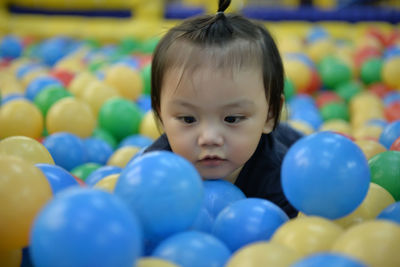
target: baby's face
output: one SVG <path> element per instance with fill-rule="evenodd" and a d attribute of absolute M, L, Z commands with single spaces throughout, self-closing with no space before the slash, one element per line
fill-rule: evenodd
<path fill-rule="evenodd" d="M 268 105 L 265 94 L 261 71 L 260 69 L 255 68 L 238 71 L 226 71 L 203 67 L 201 67 L 191 72 L 185 72 L 181 69 L 171 69 L 165 75 L 161 93 L 160 112 L 164 130 L 167 136 L 173 151 L 189 160 L 197 169 L 204 179 L 215 179 L 220 178 L 234 181 L 238 170 L 244 165 L 254 152 L 258 144 L 261 134 L 271 132 L 273 125 L 273 119 L 268 120 Z"/>

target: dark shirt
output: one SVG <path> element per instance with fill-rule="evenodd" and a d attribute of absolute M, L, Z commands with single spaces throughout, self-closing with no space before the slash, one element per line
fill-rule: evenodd
<path fill-rule="evenodd" d="M 303 136 L 300 133 L 285 124 L 281 123 L 271 134 L 263 134 L 255 152 L 245 164 L 239 174 L 235 184 L 239 188 L 240 188 L 247 197 L 255 197 L 269 200 L 276 204 L 283 209 L 290 218 L 296 217 L 298 212 L 288 201 L 285 196 L 281 184 L 281 167 L 284 156 L 291 145 Z M 152 151 L 163 150 L 172 151 L 165 133 L 163 134 L 151 145 L 143 153 Z"/>

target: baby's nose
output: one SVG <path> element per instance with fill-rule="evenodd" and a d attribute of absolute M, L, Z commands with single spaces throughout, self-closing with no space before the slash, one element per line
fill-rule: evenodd
<path fill-rule="evenodd" d="M 223 144 L 223 137 L 221 133 L 217 128 L 213 127 L 203 127 L 200 134 L 199 133 L 198 141 L 198 145 L 201 146 L 219 146 Z"/>

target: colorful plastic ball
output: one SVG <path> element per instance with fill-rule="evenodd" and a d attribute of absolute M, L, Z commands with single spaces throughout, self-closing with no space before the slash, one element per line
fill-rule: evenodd
<path fill-rule="evenodd" d="M 300 254 L 294 250 L 286 246 L 277 243 L 260 241 L 250 244 L 242 248 L 232 255 L 225 267 L 247 267 L 270 266 L 290 266 L 300 258 Z"/>
<path fill-rule="evenodd" d="M 390 93 L 390 88 L 383 83 L 374 83 L 370 85 L 369 84 L 368 89 L 367 87 L 368 91 L 376 95 L 382 99 L 389 91 Z"/>
<path fill-rule="evenodd" d="M 399 138 L 398 138 L 394 141 L 390 147 L 390 150 L 399 151 L 400 151 L 400 135 Z"/>
<path fill-rule="evenodd" d="M 22 93 L 18 93 L 18 92 L 16 93 L 10 93 L 6 95 L 3 95 L 0 102 L 1 103 L 0 105 L 3 105 L 10 101 L 16 100 L 19 99 L 25 99 L 25 97 Z"/>
<path fill-rule="evenodd" d="M 10 35 L 6 35 L 5 37 L 4 35 L 0 41 L 0 56 L 4 58 L 10 58 L 12 59 L 17 58 L 21 55 L 23 50 L 23 46 L 21 41 L 18 37 Z"/>
<path fill-rule="evenodd" d="M 319 74 L 316 69 L 313 68 L 311 71 L 311 77 L 310 82 L 308 86 L 304 88 L 304 90 L 298 93 L 313 94 L 319 90 L 321 89 L 322 85 L 321 79 Z"/>
<path fill-rule="evenodd" d="M 33 220 L 42 207 L 51 199 L 52 193 L 50 185 L 45 176 L 33 163 L 24 160 L 13 156 L 2 155 L 0 158 L 0 170 L 1 168 L 0 181 L 1 185 L 0 190 L 0 194 L 4 205 L 0 205 L 0 233 L 2 238 L 0 240 L 0 247 L 2 251 L 17 249 L 21 249 L 29 244 L 29 234 Z"/>
<path fill-rule="evenodd" d="M 95 80 L 96 81 L 89 82 L 82 93 L 79 94 L 80 99 L 81 99 L 87 103 L 88 103 L 92 110 L 96 118 L 99 112 L 99 111 L 104 103 L 111 98 L 120 96 L 117 90 L 101 81 Z"/>
<path fill-rule="evenodd" d="M 139 133 L 144 136 L 146 136 L 154 140 L 158 138 L 161 134 L 162 133 L 160 128 L 158 127 L 158 123 L 153 111 L 151 110 L 147 112 L 146 112 L 142 119 L 141 123 L 140 124 Z"/>
<path fill-rule="evenodd" d="M 136 100 L 136 102 L 137 104 L 144 114 L 145 113 L 152 109 L 151 104 L 151 97 L 149 95 L 143 94 Z"/>
<path fill-rule="evenodd" d="M 129 146 L 125 146 L 118 149 L 114 151 L 114 152 L 110 157 L 107 162 L 107 165 L 117 166 L 123 168 L 127 165 L 130 160 L 134 157 L 137 152 L 139 152 L 140 148 L 138 147 Z"/>
<path fill-rule="evenodd" d="M 289 120 L 296 121 L 304 122 L 311 126 L 314 131 L 320 128 L 320 127 L 323 123 L 323 120 L 321 115 L 317 110 L 311 109 L 307 109 L 309 110 L 297 111 L 292 111 L 289 117 Z"/>
<path fill-rule="evenodd" d="M 111 193 L 113 192 L 117 181 L 119 177 L 119 173 L 115 174 L 112 174 L 105 177 L 97 182 L 93 187 L 107 191 Z"/>
<path fill-rule="evenodd" d="M 136 134 L 128 136 L 122 140 L 121 141 L 118 146 L 118 148 L 120 148 L 126 146 L 133 146 L 141 148 L 146 147 L 152 144 L 153 143 L 153 139 L 149 138 L 149 137 L 138 134 Z"/>
<path fill-rule="evenodd" d="M 366 124 L 362 126 L 354 129 L 353 131 L 353 135 L 356 140 L 360 140 L 365 139 L 374 140 L 378 141 L 379 137 L 381 134 L 383 130 L 383 128 L 379 126 Z"/>
<path fill-rule="evenodd" d="M 24 99 L 16 99 L 18 100 L 11 101 L 2 106 L 0 110 L 0 138 L 18 135 L 30 137 L 35 139 L 40 137 L 42 133 L 43 129 L 43 117 L 39 109 L 32 103 Z"/>
<path fill-rule="evenodd" d="M 49 74 L 53 77 L 60 81 L 63 85 L 63 86 L 68 87 L 70 83 L 74 78 L 75 74 L 71 71 L 58 67 L 53 69 L 52 69 Z"/>
<path fill-rule="evenodd" d="M 363 201 L 357 209 L 350 214 L 337 220 L 333 221 L 344 228 L 348 228 L 363 221 L 374 220 L 383 209 L 396 201 L 394 199 L 388 191 L 379 185 L 370 182 L 370 186 L 367 195 Z"/>
<path fill-rule="evenodd" d="M 335 52 L 335 48 L 334 41 L 328 38 L 324 38 L 311 43 L 307 46 L 307 53 L 313 61 L 317 63 L 319 62 L 325 57 L 334 53 Z"/>
<path fill-rule="evenodd" d="M 53 194 L 59 193 L 60 192 L 68 188 L 79 185 L 77 181 L 75 179 L 69 172 L 62 168 L 58 166 L 44 163 L 35 164 L 35 166 L 39 168 L 43 173 L 46 177 L 50 184 Z"/>
<path fill-rule="evenodd" d="M 55 85 L 62 86 L 62 83 L 55 78 L 54 77 L 46 76 L 41 76 L 43 77 L 38 77 L 31 81 L 27 87 L 25 91 L 25 97 L 30 100 L 33 101 L 37 95 L 38 94 L 45 88 L 50 85 Z"/>
<path fill-rule="evenodd" d="M 92 137 L 98 138 L 103 140 L 107 142 L 113 149 L 117 147 L 117 140 L 113 137 L 111 133 L 110 134 L 107 130 L 97 127 L 93 130 Z"/>
<path fill-rule="evenodd" d="M 44 117 L 46 117 L 48 111 L 51 106 L 58 101 L 63 98 L 70 97 L 72 97 L 72 94 L 60 85 L 48 85 L 41 91 L 35 96 L 34 101 L 35 105 L 40 109 Z"/>
<path fill-rule="evenodd" d="M 141 257 L 137 262 L 137 267 L 179 267 L 179 266 L 169 261 L 153 257 Z"/>
<path fill-rule="evenodd" d="M 311 74 L 311 69 L 308 65 L 301 61 L 297 59 L 291 59 L 284 61 L 285 71 L 288 78 L 293 82 L 297 92 L 303 92 L 306 87 L 310 84 L 311 80 L 312 72 Z"/>
<path fill-rule="evenodd" d="M 77 97 L 80 97 L 85 91 L 87 87 L 92 81 L 96 81 L 96 79 L 91 73 L 87 72 L 81 72 L 77 74 L 71 82 L 68 87 L 68 89 L 71 93 Z"/>
<path fill-rule="evenodd" d="M 43 144 L 47 149 L 50 153 L 56 164 L 57 165 L 69 171 L 78 166 L 86 162 L 87 156 L 85 147 L 82 140 L 79 136 L 69 133 L 61 133 L 63 132 L 49 135 L 43 140 Z"/>
<path fill-rule="evenodd" d="M 48 150 L 38 141 L 29 137 L 23 136 L 11 136 L 0 140 L 0 155 L 4 155 L 15 156 L 30 162 L 34 164 L 39 163 L 54 164 L 54 161 Z"/>
<path fill-rule="evenodd" d="M 188 231 L 179 233 L 168 238 L 163 241 L 157 246 L 151 256 L 169 261 L 170 261 L 182 267 L 192 267 L 215 266 L 224 266 L 231 255 L 231 253 L 227 247 L 219 240 L 213 236 L 205 233 L 194 231 Z"/>
<path fill-rule="evenodd" d="M 319 129 L 319 131 L 330 131 L 349 136 L 352 136 L 352 129 L 350 123 L 346 121 L 339 119 L 333 119 L 323 123 Z"/>
<path fill-rule="evenodd" d="M 388 149 L 390 148 L 390 147 L 396 139 L 400 137 L 400 120 L 398 121 L 396 121 L 392 122 L 385 127 L 384 128 L 379 138 L 379 142 L 383 145 Z"/>
<path fill-rule="evenodd" d="M 318 108 L 322 108 L 325 105 L 334 102 L 343 102 L 343 99 L 336 93 L 332 91 L 319 91 L 315 98 L 315 103 Z"/>
<path fill-rule="evenodd" d="M 396 201 L 400 201 L 400 185 L 399 181 L 400 173 L 400 151 L 386 151 L 376 155 L 369 160 L 369 164 L 371 171 L 371 181 L 383 187 L 393 196 Z"/>
<path fill-rule="evenodd" d="M 189 230 L 194 230 L 202 232 L 211 234 L 212 233 L 212 229 L 215 219 L 215 217 L 211 215 L 209 211 L 207 210 L 205 206 L 202 206 L 196 218 L 193 223 L 189 228 Z"/>
<path fill-rule="evenodd" d="M 312 216 L 308 217 L 307 216 L 293 219 L 287 222 L 276 230 L 270 242 L 284 245 L 294 250 L 302 256 L 306 256 L 315 253 L 329 250 L 334 241 L 342 234 L 343 230 L 342 228 L 331 221 L 320 217 Z"/>
<path fill-rule="evenodd" d="M 141 74 L 143 82 L 143 89 L 142 93 L 146 95 L 150 95 L 151 89 L 151 64 L 146 64 L 141 70 Z"/>
<path fill-rule="evenodd" d="M 145 239 L 154 244 L 167 237 L 175 233 L 185 230 L 193 223 L 201 208 L 203 199 L 203 188 L 200 175 L 191 163 L 179 155 L 166 151 L 148 152 L 139 157 L 122 171 L 115 187 L 114 193 L 123 199 L 138 216 L 144 228 Z"/>
<path fill-rule="evenodd" d="M 294 83 L 287 77 L 285 77 L 284 82 L 284 92 L 285 100 L 288 101 L 296 94 L 296 91 Z"/>
<path fill-rule="evenodd" d="M 323 106 L 320 110 L 322 117 L 323 121 L 328 121 L 334 119 L 340 119 L 345 121 L 349 121 L 349 112 L 348 108 L 346 104 L 342 102 L 332 102 L 334 103 L 329 103 Z"/>
<path fill-rule="evenodd" d="M 400 256 L 398 252 L 400 249 L 400 227 L 396 224 L 388 221 L 380 220 L 374 220 L 372 221 L 364 222 L 356 225 L 348 229 L 340 236 L 337 239 L 332 246 L 332 251 L 353 257 L 363 262 L 368 266 L 376 266 L 395 267 L 400 265 Z"/>
<path fill-rule="evenodd" d="M 376 141 L 368 139 L 364 139 L 360 140 L 356 140 L 355 142 L 361 149 L 365 155 L 368 160 L 372 158 L 374 156 L 380 153 L 387 151 L 387 150 L 383 145 Z"/>
<path fill-rule="evenodd" d="M 334 89 L 341 85 L 350 81 L 352 76 L 351 70 L 349 66 L 340 59 L 332 56 L 327 56 L 320 61 L 318 65 L 318 71 L 321 77 L 323 85 L 329 89 Z"/>
<path fill-rule="evenodd" d="M 315 215 L 324 217 L 330 219 L 335 219 L 346 215 L 355 210 L 365 197 L 367 193 L 371 176 L 367 160 L 361 149 L 353 142 L 349 139 L 341 135 L 330 132 L 318 132 L 301 139 L 292 146 L 287 153 L 284 158 L 282 166 L 282 185 L 284 193 L 291 204 L 300 211 L 308 215 Z"/>
<path fill-rule="evenodd" d="M 123 169 L 117 166 L 103 166 L 99 168 L 98 168 L 92 172 L 90 174 L 85 180 L 85 183 L 89 185 L 89 186 L 93 186 L 94 185 L 104 178 L 112 174 L 120 174 L 122 170 Z"/>
<path fill-rule="evenodd" d="M 23 255 L 22 253 L 22 249 L 14 249 L 12 250 L 0 251 L 0 263 L 4 266 L 14 267 L 25 266 L 20 264 L 22 264 L 22 259 Z"/>
<path fill-rule="evenodd" d="M 357 81 L 353 80 L 339 84 L 335 92 L 343 99 L 347 102 L 348 102 L 354 97 L 363 91 L 363 87 L 361 83 Z"/>
<path fill-rule="evenodd" d="M 113 149 L 110 144 L 109 144 L 105 141 L 101 139 L 92 137 L 84 138 L 83 142 L 87 152 L 87 161 L 89 162 L 96 163 L 100 165 L 105 165 L 113 153 Z"/>
<path fill-rule="evenodd" d="M 387 106 L 395 102 L 400 102 L 400 92 L 398 91 L 390 91 L 386 93 L 383 98 L 384 105 Z"/>
<path fill-rule="evenodd" d="M 254 198 L 247 198 L 234 202 L 219 213 L 215 220 L 214 225 L 211 233 L 225 243 L 232 252 L 234 252 L 248 244 L 259 241 L 268 241 L 279 227 L 289 220 L 289 218 L 283 210 L 274 203 L 264 199 Z"/>
<path fill-rule="evenodd" d="M 367 265 L 360 261 L 352 257 L 338 253 L 326 252 L 319 252 L 321 253 L 316 253 L 306 257 L 294 263 L 291 267 L 318 267 L 322 266 L 327 267 L 335 267 L 339 266 L 344 267 L 367 267 Z"/>
<path fill-rule="evenodd" d="M 98 117 L 98 125 L 102 128 L 108 131 L 119 141 L 128 136 L 139 132 L 139 126 L 142 119 L 142 115 L 140 110 L 134 102 L 126 99 L 120 98 L 111 98 L 104 103 L 99 112 Z"/>
<path fill-rule="evenodd" d="M 46 267 L 57 266 L 61 262 L 70 266 L 97 266 L 101 267 L 124 266 L 133 266 L 142 253 L 142 234 L 141 227 L 136 217 L 119 198 L 102 190 L 75 188 L 63 192 L 55 196 L 37 216 L 32 227 L 30 250 L 34 265 Z"/>
<path fill-rule="evenodd" d="M 379 82 L 381 82 L 382 78 L 381 77 L 383 62 L 381 58 L 371 58 L 367 60 L 361 65 L 361 71 L 360 75 L 363 82 L 367 85 Z"/>
<path fill-rule="evenodd" d="M 203 182 L 204 190 L 204 203 L 205 207 L 210 213 L 215 219 L 221 211 L 226 207 L 231 204 L 239 200 L 247 198 L 246 197 L 243 192 L 236 186 L 230 182 L 223 180 L 206 180 Z"/>
<path fill-rule="evenodd" d="M 296 130 L 305 135 L 307 135 L 311 134 L 315 131 L 312 126 L 308 123 L 304 121 L 298 120 L 288 120 L 287 123 L 291 127 Z"/>
<path fill-rule="evenodd" d="M 384 113 L 385 117 L 388 122 L 392 122 L 398 120 L 400 120 L 400 101 L 397 101 L 390 104 L 384 108 Z"/>
<path fill-rule="evenodd" d="M 390 204 L 383 210 L 378 214 L 377 219 L 388 220 L 399 224 L 400 226 L 400 201 Z"/>
<path fill-rule="evenodd" d="M 400 88 L 400 56 L 396 56 L 398 57 L 393 57 L 388 59 L 383 62 L 382 75 L 382 79 L 385 84 L 392 88 Z"/>
<path fill-rule="evenodd" d="M 70 171 L 71 174 L 83 181 L 85 181 L 88 176 L 93 172 L 101 167 L 102 167 L 102 165 L 95 163 L 91 162 L 87 162 L 87 163 L 82 164 L 74 168 Z"/>
<path fill-rule="evenodd" d="M 48 111 L 46 118 L 46 128 L 50 134 L 61 132 L 67 132 L 75 134 L 83 138 L 91 136 L 96 125 L 96 119 L 91 109 L 87 103 L 81 100 L 72 97 L 68 97 L 60 100 L 55 103 L 51 107 Z"/>
<path fill-rule="evenodd" d="M 141 77 L 138 71 L 127 66 L 120 64 L 116 64 L 107 69 L 105 75 L 104 82 L 117 90 L 121 96 L 127 99 L 131 100 L 135 100 L 142 94 L 143 86 L 143 82 Z"/>
<path fill-rule="evenodd" d="M 41 60 L 43 62 L 49 66 L 51 66 L 55 65 L 58 61 L 66 55 L 67 51 L 67 42 L 64 38 L 60 38 L 56 37 L 55 38 L 47 39 L 43 41 L 40 45 L 38 56 Z"/>

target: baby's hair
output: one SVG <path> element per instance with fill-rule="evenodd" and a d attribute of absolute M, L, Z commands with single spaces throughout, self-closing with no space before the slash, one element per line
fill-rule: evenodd
<path fill-rule="evenodd" d="M 243 68 L 259 67 L 262 72 L 266 97 L 269 104 L 268 116 L 274 119 L 274 129 L 279 121 L 284 83 L 284 72 L 281 58 L 275 42 L 265 27 L 240 15 L 224 13 L 230 4 L 231 0 L 219 0 L 219 6 L 216 14 L 198 16 L 185 20 L 180 24 L 170 29 L 161 40 L 154 51 L 151 74 L 151 97 L 152 107 L 156 116 L 161 122 L 160 111 L 160 98 L 165 72 L 175 68 L 183 70 L 182 74 L 202 66 L 212 66 L 218 69 L 224 69 L 239 70 Z"/>

